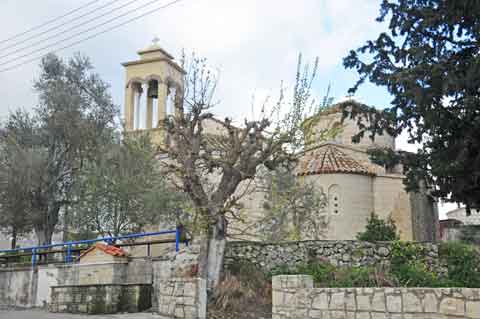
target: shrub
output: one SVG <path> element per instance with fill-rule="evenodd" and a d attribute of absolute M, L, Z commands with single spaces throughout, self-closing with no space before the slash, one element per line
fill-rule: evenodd
<path fill-rule="evenodd" d="M 336 268 L 329 263 L 324 262 L 320 263 L 311 262 L 307 264 L 299 266 L 296 271 L 300 274 L 304 274 L 312 276 L 315 283 L 323 283 L 327 284 L 335 281 L 335 274 Z"/>
<path fill-rule="evenodd" d="M 442 283 L 438 275 L 428 268 L 425 247 L 416 243 L 408 242 L 402 242 L 398 241 L 392 244 L 391 263 L 391 274 L 400 286 L 415 287 L 435 287 L 442 286 Z"/>
<path fill-rule="evenodd" d="M 281 266 L 276 268 L 270 272 L 270 276 L 281 275 L 309 275 L 313 277 L 314 282 L 317 287 L 364 287 L 387 286 L 391 286 L 391 282 L 387 278 L 386 274 L 380 267 L 337 267 L 327 262 L 312 262 L 307 264 L 301 265 L 294 267 Z"/>
<path fill-rule="evenodd" d="M 446 264 L 448 269 L 447 278 L 450 286 L 468 287 L 475 288 L 480 287 L 480 269 L 479 271 L 480 258 L 479 253 L 475 250 L 474 246 L 458 242 L 450 242 L 446 243 L 442 243 L 439 248 L 439 256 Z"/>
<path fill-rule="evenodd" d="M 366 231 L 357 234 L 357 239 L 363 241 L 368 241 L 372 242 L 377 241 L 389 241 L 398 240 L 398 237 L 396 233 L 396 227 L 393 220 L 390 218 L 386 221 L 380 218 L 379 218 L 373 211 L 367 221 Z"/>

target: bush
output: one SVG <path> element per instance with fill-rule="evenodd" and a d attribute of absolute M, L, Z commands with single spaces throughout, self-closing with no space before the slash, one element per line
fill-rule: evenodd
<path fill-rule="evenodd" d="M 449 242 L 440 244 L 439 253 L 440 257 L 447 266 L 448 270 L 447 277 L 450 286 L 477 288 L 480 287 L 480 272 L 479 268 L 480 262 L 480 258 L 479 254 L 472 245 L 468 245 L 458 242 Z"/>
<path fill-rule="evenodd" d="M 279 266 L 270 272 L 269 276 L 282 275 L 309 275 L 313 277 L 314 282 L 317 287 L 365 287 L 390 286 L 391 282 L 387 279 L 385 273 L 381 268 L 369 267 L 343 267 L 339 268 L 327 262 L 313 262 L 295 267 Z"/>
<path fill-rule="evenodd" d="M 398 285 L 409 287 L 437 287 L 442 285 L 438 275 L 428 268 L 425 247 L 416 243 L 408 242 L 400 242 L 398 241 L 392 244 L 391 263 L 391 273 Z"/>
<path fill-rule="evenodd" d="M 367 241 L 371 242 L 378 241 L 393 241 L 399 239 L 396 233 L 396 227 L 393 220 L 390 218 L 386 221 L 379 218 L 376 214 L 372 212 L 370 217 L 368 218 L 367 223 L 366 230 L 363 232 L 357 234 L 357 239 L 363 241 Z"/>

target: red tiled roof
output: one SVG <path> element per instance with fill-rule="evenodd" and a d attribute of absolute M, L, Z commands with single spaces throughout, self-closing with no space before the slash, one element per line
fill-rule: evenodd
<path fill-rule="evenodd" d="M 121 248 L 111 245 L 107 245 L 100 243 L 96 243 L 96 244 L 85 251 L 80 255 L 80 258 L 84 256 L 86 254 L 95 249 L 99 249 L 108 254 L 115 257 L 123 257 L 127 256 L 127 253 Z"/>
<path fill-rule="evenodd" d="M 300 158 L 298 165 L 296 169 L 296 174 L 300 176 L 317 174 L 340 173 L 362 174 L 367 175 L 375 175 L 374 170 L 360 163 L 342 151 L 337 147 L 333 145 L 326 145 L 309 152 Z"/>

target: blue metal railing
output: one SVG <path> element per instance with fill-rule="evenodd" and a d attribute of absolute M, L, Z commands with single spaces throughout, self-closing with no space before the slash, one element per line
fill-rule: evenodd
<path fill-rule="evenodd" d="M 75 246 L 85 244 L 90 244 L 103 241 L 109 244 L 113 244 L 115 241 L 120 240 L 140 238 L 144 237 L 171 234 L 175 234 L 175 251 L 178 252 L 180 248 L 181 239 L 182 233 L 182 227 L 178 227 L 174 230 L 171 230 L 145 233 L 133 234 L 115 237 L 106 237 L 94 239 L 74 241 L 56 244 L 45 245 L 41 246 L 36 246 L 21 248 L 5 250 L 0 250 L 0 254 L 3 253 L 28 252 L 31 251 L 32 255 L 31 263 L 33 268 L 37 262 L 37 256 L 49 252 L 39 252 L 39 250 L 52 248 L 57 247 L 67 247 L 67 253 L 65 257 L 65 262 L 68 263 L 72 262 L 72 247 Z M 188 244 L 187 240 L 184 242 Z"/>

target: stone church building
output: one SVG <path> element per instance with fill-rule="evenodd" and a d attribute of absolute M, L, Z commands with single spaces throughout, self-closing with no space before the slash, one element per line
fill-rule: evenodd
<path fill-rule="evenodd" d="M 359 143 L 352 143 L 352 137 L 358 130 L 355 122 L 348 120 L 342 121 L 342 114 L 338 104 L 315 116 L 315 123 L 312 137 L 314 142 L 299 160 L 296 170 L 297 178 L 313 183 L 328 197 L 328 206 L 322 214 L 329 220 L 324 239 L 333 240 L 344 240 L 355 239 L 357 233 L 365 229 L 367 219 L 373 211 L 383 219 L 391 217 L 395 221 L 401 238 L 405 240 L 426 241 L 436 241 L 438 234 L 438 215 L 436 201 L 425 191 L 414 193 L 406 193 L 403 184 L 403 170 L 400 165 L 388 169 L 372 162 L 367 153 L 368 148 L 381 147 L 395 150 L 395 138 L 387 135 L 379 136 L 373 141 L 367 137 L 362 138 Z M 125 100 L 125 130 L 131 135 L 148 129 L 155 143 L 160 143 L 166 137 L 158 123 L 172 112 L 175 99 L 181 96 L 176 93 L 182 91 L 184 71 L 165 50 L 154 44 L 146 49 L 139 51 L 139 60 L 123 63 L 126 71 Z M 262 216 L 262 195 L 254 193 L 243 201 L 248 215 L 257 217 L 251 219 L 252 224 Z M 320 133 L 333 127 L 336 133 L 328 138 L 315 141 L 315 133 Z M 219 133 L 218 129 L 213 125 L 205 130 L 210 133 Z"/>

